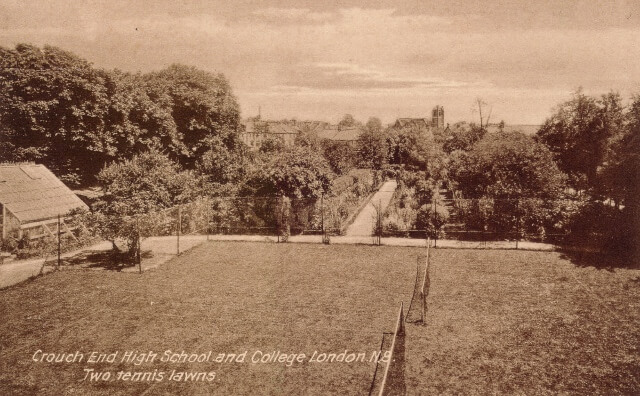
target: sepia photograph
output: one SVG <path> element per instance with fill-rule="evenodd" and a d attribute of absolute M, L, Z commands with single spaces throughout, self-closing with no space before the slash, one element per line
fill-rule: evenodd
<path fill-rule="evenodd" d="M 263 0 L 0 0 L 0 395 L 162 396 L 167 395 L 640 395 L 640 3 L 636 0 Z"/>

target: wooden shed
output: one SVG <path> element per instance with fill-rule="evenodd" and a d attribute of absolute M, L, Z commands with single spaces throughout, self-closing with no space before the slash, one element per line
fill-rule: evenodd
<path fill-rule="evenodd" d="M 0 222 L 2 239 L 10 237 L 21 238 L 25 236 L 31 238 L 37 238 L 57 232 L 58 215 L 64 218 L 72 209 L 88 209 L 87 205 L 81 200 L 45 166 L 32 163 L 0 163 Z"/>

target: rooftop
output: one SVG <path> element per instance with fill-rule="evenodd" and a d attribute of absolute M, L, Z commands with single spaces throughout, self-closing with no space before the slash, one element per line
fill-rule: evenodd
<path fill-rule="evenodd" d="M 32 163 L 0 163 L 0 203 L 22 223 L 27 223 L 50 219 L 58 216 L 67 214 L 70 210 L 80 208 L 89 209 L 86 205 L 65 185 L 49 170 L 45 166 Z"/>

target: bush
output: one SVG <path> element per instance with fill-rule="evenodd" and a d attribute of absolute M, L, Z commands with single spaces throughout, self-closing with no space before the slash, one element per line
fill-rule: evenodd
<path fill-rule="evenodd" d="M 562 241 L 567 244 L 590 248 L 605 252 L 619 252 L 628 251 L 633 247 L 631 241 L 631 233 L 628 226 L 630 222 L 622 210 L 599 201 L 583 201 L 575 201 L 566 213 L 560 225 L 567 236 Z"/>
<path fill-rule="evenodd" d="M 435 206 L 435 211 L 433 205 L 427 204 L 429 205 L 422 205 L 417 213 L 415 227 L 417 229 L 426 230 L 429 236 L 433 238 L 440 238 L 444 236 L 443 228 L 449 218 L 449 212 L 447 208 L 443 206 Z"/>

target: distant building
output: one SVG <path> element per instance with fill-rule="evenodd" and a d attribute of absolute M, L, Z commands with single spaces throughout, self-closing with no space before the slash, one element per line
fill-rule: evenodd
<path fill-rule="evenodd" d="M 325 139 L 346 144 L 353 147 L 356 145 L 358 138 L 362 132 L 360 128 L 356 127 L 339 127 L 336 125 L 330 126 L 318 132 L 318 137 L 321 139 Z"/>
<path fill-rule="evenodd" d="M 251 119 L 244 122 L 244 130 L 240 135 L 242 141 L 252 149 L 259 149 L 263 142 L 270 137 L 274 137 L 282 139 L 283 143 L 288 146 L 293 145 L 295 138 L 299 132 L 299 130 L 295 125 L 295 120 L 292 125 L 287 122 L 277 121 L 265 121 L 258 119 Z"/>
<path fill-rule="evenodd" d="M 444 121 L 444 108 L 438 105 L 433 108 L 432 113 L 432 117 L 431 126 L 435 128 L 442 128 L 442 130 L 445 126 Z"/>
<path fill-rule="evenodd" d="M 70 210 L 89 208 L 65 185 L 50 171 L 43 165 L 37 165 L 33 163 L 0 163 L 0 222 L 2 239 L 9 237 L 21 238 L 25 236 L 32 239 L 48 235 L 54 236 L 57 231 L 58 216 L 64 217 Z"/>
<path fill-rule="evenodd" d="M 286 146 L 290 146 L 294 144 L 296 136 L 300 133 L 305 132 L 311 132 L 316 133 L 319 138 L 342 142 L 346 144 L 354 145 L 358 137 L 361 132 L 359 128 L 353 127 L 342 128 L 322 121 L 302 121 L 292 120 L 274 121 L 262 120 L 257 117 L 244 121 L 244 130 L 240 135 L 241 140 L 252 149 L 257 150 L 265 140 L 275 137 L 281 139 Z"/>
<path fill-rule="evenodd" d="M 392 124 L 392 128 L 397 129 L 412 128 L 428 130 L 440 129 L 445 130 L 444 113 L 444 107 L 437 105 L 432 109 L 432 113 L 431 118 L 399 118 Z"/>

